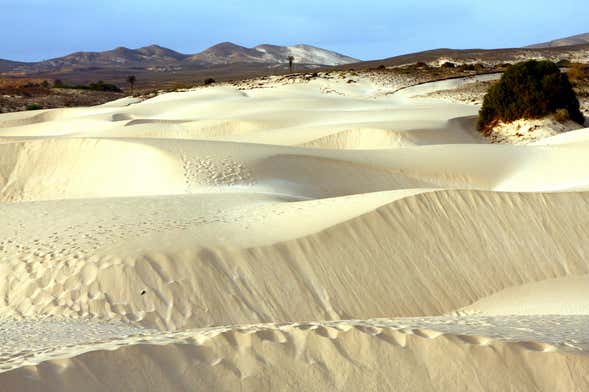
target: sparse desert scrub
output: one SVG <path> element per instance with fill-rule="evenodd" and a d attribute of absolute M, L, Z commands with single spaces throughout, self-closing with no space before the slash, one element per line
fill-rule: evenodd
<path fill-rule="evenodd" d="M 589 65 L 577 63 L 573 63 L 575 64 L 570 64 L 570 68 L 568 69 L 567 74 L 572 84 L 576 86 L 586 84 L 589 82 Z"/>
<path fill-rule="evenodd" d="M 53 88 L 53 82 L 42 79 L 31 79 L 27 78 L 20 79 L 0 78 L 0 113 L 30 110 L 59 108 L 63 107 L 90 106 L 102 104 L 122 97 L 122 93 L 107 91 L 95 91 L 88 89 L 79 89 Z"/>
<path fill-rule="evenodd" d="M 570 120 L 570 115 L 567 109 L 560 108 L 562 109 L 557 109 L 554 115 L 554 119 L 560 123 L 564 123 L 569 120 Z"/>
<path fill-rule="evenodd" d="M 561 72 L 557 65 L 549 61 L 541 61 L 532 60 L 515 64 L 508 68 L 499 82 L 491 87 L 485 97 L 479 114 L 478 127 L 484 133 L 488 133 L 497 122 L 510 122 L 520 119 L 535 119 L 542 118 L 556 113 L 559 109 L 562 116 L 566 110 L 570 119 L 580 124 L 584 124 L 584 118 L 579 108 L 579 102 L 567 75 Z"/>

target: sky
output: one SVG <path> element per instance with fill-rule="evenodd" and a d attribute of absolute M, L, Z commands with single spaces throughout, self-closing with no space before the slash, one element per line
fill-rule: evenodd
<path fill-rule="evenodd" d="M 122 46 L 133 48 L 156 44 L 185 53 L 197 53 L 217 43 L 228 41 L 249 47 L 264 43 L 287 45 L 303 43 L 337 51 L 363 60 L 378 59 L 435 48 L 493 48 L 522 46 L 581 33 L 589 32 L 589 25 L 586 20 L 586 0 L 430 0 L 412 1 L 390 0 L 240 0 L 167 0 L 163 1 L 141 0 L 0 0 L 0 58 L 23 61 L 37 61 L 61 56 L 76 51 L 100 51 Z"/>

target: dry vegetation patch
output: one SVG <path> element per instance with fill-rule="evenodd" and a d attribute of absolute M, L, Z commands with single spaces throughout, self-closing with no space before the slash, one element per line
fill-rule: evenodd
<path fill-rule="evenodd" d="M 46 109 L 66 107 L 89 106 L 99 105 L 123 97 L 124 93 L 113 92 L 72 89 L 53 88 L 53 80 L 37 79 L 22 79 L 0 78 L 0 113 L 30 110 Z"/>

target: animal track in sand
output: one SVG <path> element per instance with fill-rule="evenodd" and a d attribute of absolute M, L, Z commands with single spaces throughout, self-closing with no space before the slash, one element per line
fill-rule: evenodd
<path fill-rule="evenodd" d="M 253 171 L 246 166 L 243 162 L 236 161 L 229 157 L 219 160 L 209 156 L 202 158 L 186 158 L 185 155 L 183 165 L 184 173 L 187 189 L 189 193 L 195 188 L 202 185 L 209 186 L 253 185 L 255 182 Z"/>
<path fill-rule="evenodd" d="M 79 200 L 33 203 L 25 209 L 17 209 L 15 205 L 4 205 L 2 212 L 11 220 L 11 226 L 0 230 L 0 271 L 3 277 L 0 287 L 0 306 L 7 315 L 22 317 L 30 315 L 60 312 L 68 316 L 98 316 L 108 314 L 114 318 L 136 321 L 144 316 L 126 303 L 117 302 L 97 283 L 97 278 L 103 271 L 114 267 L 118 269 L 134 268 L 135 258 L 126 259 L 119 254 L 113 256 L 112 249 L 119 245 L 133 242 L 140 246 L 145 240 L 161 233 L 179 233 L 205 225 L 233 224 L 237 221 L 245 231 L 250 225 L 262 223 L 271 216 L 287 214 L 293 217 L 309 208 L 308 203 L 297 203 L 290 208 L 290 203 L 262 202 L 246 206 L 242 204 L 220 208 L 219 201 L 223 196 L 205 197 L 194 195 L 167 197 Z M 189 317 L 191 309 L 175 302 L 173 309 L 175 317 Z M 93 221 L 87 221 L 88 213 L 72 214 L 67 211 L 92 211 Z M 146 295 L 147 302 L 151 303 L 154 297 Z M 142 249 L 133 249 L 138 254 L 142 254 Z M 136 292 L 138 297 L 143 287 L 139 287 Z M 152 285 L 145 284 L 151 293 Z"/>

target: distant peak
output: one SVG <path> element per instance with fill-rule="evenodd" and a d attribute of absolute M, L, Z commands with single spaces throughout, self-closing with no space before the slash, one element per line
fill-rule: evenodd
<path fill-rule="evenodd" d="M 142 49 L 164 49 L 169 50 L 169 49 L 156 44 L 152 44 L 139 48 Z"/>
<path fill-rule="evenodd" d="M 211 48 L 225 47 L 242 48 L 246 48 L 242 46 L 234 43 L 232 42 L 226 41 L 228 42 L 222 42 L 212 46 Z"/>

